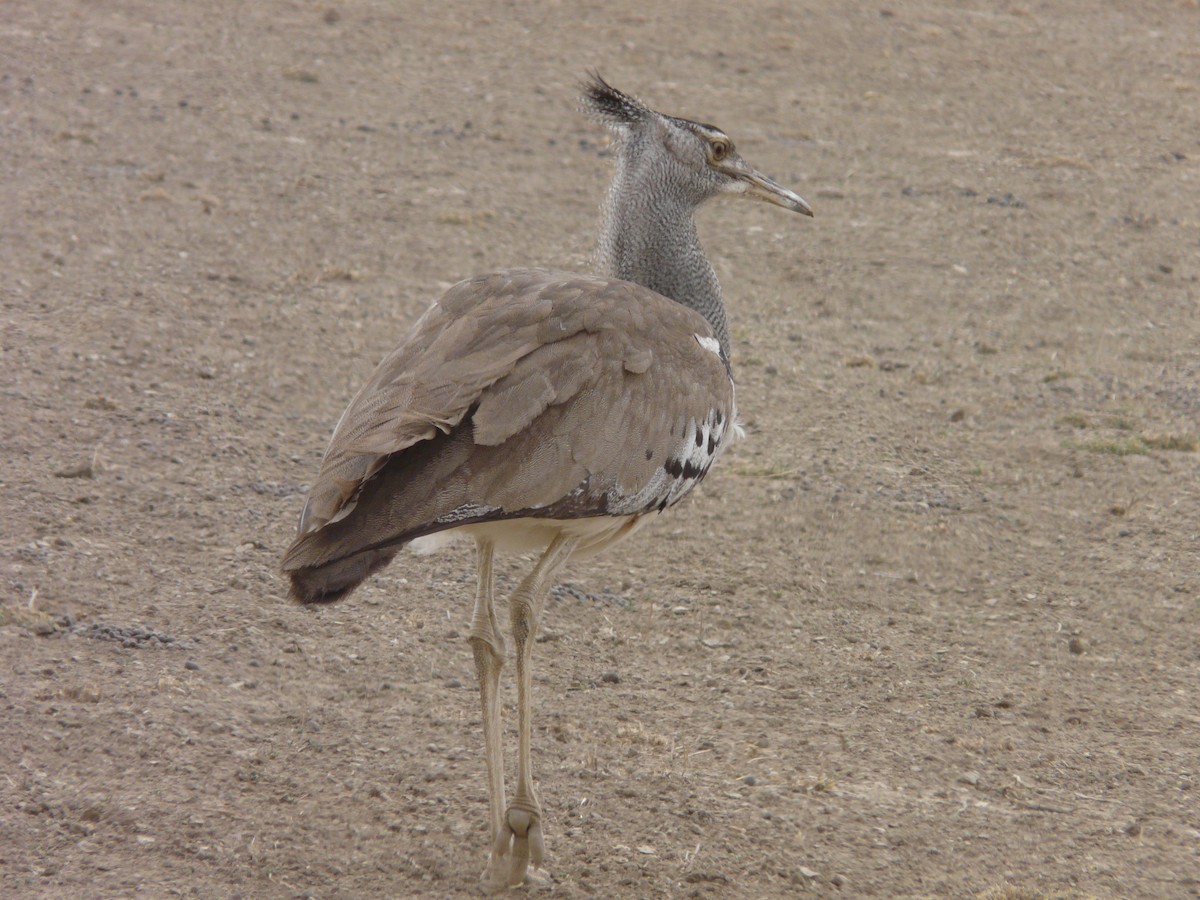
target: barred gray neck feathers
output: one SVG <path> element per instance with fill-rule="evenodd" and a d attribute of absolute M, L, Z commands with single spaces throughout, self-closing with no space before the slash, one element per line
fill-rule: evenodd
<path fill-rule="evenodd" d="M 700 243 L 693 216 L 703 196 L 691 196 L 671 174 L 669 167 L 676 164 L 652 137 L 628 136 L 619 143 L 614 177 L 603 208 L 596 266 L 601 274 L 638 283 L 695 310 L 709 322 L 726 361 L 730 360 L 730 343 L 721 287 Z"/>

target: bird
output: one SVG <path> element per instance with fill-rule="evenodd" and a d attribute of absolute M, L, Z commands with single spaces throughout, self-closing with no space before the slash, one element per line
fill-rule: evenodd
<path fill-rule="evenodd" d="M 613 177 L 603 204 L 593 273 L 513 267 L 482 274 L 454 285 L 432 304 L 354 396 L 336 425 L 281 566 L 293 599 L 304 605 L 340 601 L 406 547 L 433 549 L 460 537 L 474 540 L 477 581 L 469 634 L 479 684 L 488 787 L 489 856 L 481 880 L 491 894 L 538 879 L 545 855 L 542 809 L 533 784 L 531 651 L 546 597 L 564 564 L 620 542 L 693 491 L 738 432 L 729 331 L 721 287 L 700 242 L 693 215 L 706 202 L 723 195 L 757 200 L 812 217 L 807 201 L 745 162 L 729 135 L 715 126 L 658 112 L 593 72 L 581 84 L 581 110 L 612 133 Z M 511 800 L 505 795 L 499 680 L 508 652 L 495 607 L 494 553 L 539 554 L 509 598 L 509 632 L 514 643 L 518 736 L 517 781 Z"/>

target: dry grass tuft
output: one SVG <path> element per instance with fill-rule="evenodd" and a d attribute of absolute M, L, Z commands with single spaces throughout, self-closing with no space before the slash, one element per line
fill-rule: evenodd
<path fill-rule="evenodd" d="M 1082 442 L 1066 441 L 1066 446 L 1094 453 L 1112 455 L 1121 457 L 1135 455 L 1146 455 L 1149 451 L 1149 447 L 1137 436 L 1130 435 L 1117 437 L 1096 437 Z"/>
<path fill-rule="evenodd" d="M 36 634 L 49 634 L 56 630 L 55 617 L 48 613 L 34 608 L 32 599 L 28 604 L 13 603 L 0 606 L 0 626 L 13 625 L 31 630 Z"/>
<path fill-rule="evenodd" d="M 1061 416 L 1056 420 L 1058 424 L 1081 429 L 1090 427 L 1091 422 L 1085 414 L 1076 412 L 1077 413 L 1071 413 Z"/>
<path fill-rule="evenodd" d="M 1019 887 L 1005 883 L 987 889 L 976 895 L 976 900 L 1099 900 L 1095 895 L 1070 890 L 1064 891 L 1046 891 L 1036 888 Z"/>
<path fill-rule="evenodd" d="M 1200 447 L 1200 439 L 1193 433 L 1155 432 L 1143 432 L 1140 438 L 1145 445 L 1152 449 L 1185 452 L 1196 452 Z"/>
<path fill-rule="evenodd" d="M 645 726 L 639 722 L 637 723 L 619 725 L 616 734 L 618 740 L 633 744 L 641 744 L 661 748 L 667 748 L 671 743 L 670 739 L 662 735 L 652 733 L 646 730 Z"/>

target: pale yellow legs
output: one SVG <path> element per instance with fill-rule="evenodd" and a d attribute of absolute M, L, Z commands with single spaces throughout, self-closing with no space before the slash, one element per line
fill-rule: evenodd
<path fill-rule="evenodd" d="M 505 795 L 503 758 L 500 722 L 499 679 L 505 656 L 505 644 L 497 625 L 493 604 L 494 585 L 493 566 L 493 544 L 480 538 L 477 542 L 477 593 L 468 640 L 472 645 L 480 689 L 489 794 L 490 828 L 489 834 L 493 839 L 501 827 Z"/>
<path fill-rule="evenodd" d="M 540 867 L 544 854 L 540 807 L 533 790 L 531 748 L 532 724 L 532 691 L 531 654 L 542 606 L 559 568 L 565 563 L 580 539 L 561 535 L 555 538 L 532 570 L 510 597 L 510 615 L 516 655 L 519 748 L 517 787 L 512 800 L 505 808 L 498 688 L 500 670 L 504 661 L 504 643 L 497 627 L 493 604 L 492 542 L 477 540 L 479 585 L 470 635 L 479 676 L 489 787 L 489 805 L 492 845 L 490 861 L 484 878 L 490 888 L 497 891 L 524 883 L 529 865 Z"/>

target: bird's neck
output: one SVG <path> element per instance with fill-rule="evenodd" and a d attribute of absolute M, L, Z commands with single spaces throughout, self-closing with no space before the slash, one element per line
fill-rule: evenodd
<path fill-rule="evenodd" d="M 605 204 L 601 224 L 597 260 L 597 267 L 601 274 L 641 284 L 696 311 L 708 321 L 726 359 L 730 358 L 728 327 L 720 283 L 700 244 L 693 217 L 695 205 L 662 188 L 652 172 L 637 173 L 632 166 L 619 164 Z"/>

